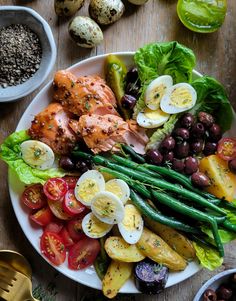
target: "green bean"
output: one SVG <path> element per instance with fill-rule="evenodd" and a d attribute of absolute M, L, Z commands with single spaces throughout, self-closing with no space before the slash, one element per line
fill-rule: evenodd
<path fill-rule="evenodd" d="M 195 233 L 199 233 L 199 231 L 195 228 L 169 217 L 167 217 L 155 210 L 144 200 L 137 194 L 132 190 L 130 196 L 132 201 L 135 205 L 142 213 L 143 214 L 148 217 L 155 221 L 159 222 L 163 224 L 173 228 L 179 230 L 186 232 Z"/>
<path fill-rule="evenodd" d="M 139 164 L 122 157 L 121 157 L 117 155 L 112 155 L 112 159 L 113 159 L 118 163 L 124 166 L 128 166 L 126 167 L 132 168 L 141 172 L 143 172 L 147 175 L 157 178 L 161 178 L 161 176 L 155 172 L 151 171 Z"/>
<path fill-rule="evenodd" d="M 142 166 L 147 168 L 148 169 L 156 172 L 161 175 L 177 182 L 182 185 L 186 188 L 202 196 L 207 198 L 207 199 L 211 200 L 211 202 L 217 205 L 219 204 L 221 200 L 217 198 L 208 192 L 202 191 L 198 189 L 193 186 L 190 179 L 184 175 L 177 172 L 176 171 L 166 167 L 158 166 L 150 164 L 143 164 Z"/>
<path fill-rule="evenodd" d="M 211 227 L 211 228 L 214 238 L 216 244 L 220 255 L 222 258 L 224 255 L 224 250 L 218 230 L 218 228 L 216 220 L 212 217 L 194 208 L 191 208 L 184 204 L 177 201 L 177 200 L 170 196 L 164 193 L 153 190 L 152 189 L 152 193 L 156 200 L 164 204 L 172 209 L 177 211 L 199 221 L 208 223 Z"/>
<path fill-rule="evenodd" d="M 222 224 L 222 226 L 228 230 L 235 232 L 236 232 L 236 224 L 232 224 L 231 222 L 226 219 Z"/>
<path fill-rule="evenodd" d="M 131 147 L 127 145 L 122 144 L 121 146 L 124 152 L 125 152 L 131 155 L 131 156 L 134 160 L 135 161 L 141 163 L 145 163 L 145 161 L 144 157 L 143 157 L 135 152 L 132 147 Z"/>

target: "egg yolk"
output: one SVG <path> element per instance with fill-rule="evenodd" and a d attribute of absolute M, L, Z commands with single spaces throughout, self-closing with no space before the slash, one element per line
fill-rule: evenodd
<path fill-rule="evenodd" d="M 112 200 L 109 197 L 103 196 L 101 197 L 96 198 L 96 200 L 93 204 L 93 206 L 97 213 L 102 217 L 110 217 L 114 216 L 116 209 L 116 207 Z"/>
<path fill-rule="evenodd" d="M 90 202 L 95 195 L 100 191 L 99 187 L 96 181 L 92 179 L 85 179 L 84 181 L 79 184 L 79 187 L 77 192 L 78 194 L 78 199 L 80 199 L 80 198 L 88 202 Z"/>
<path fill-rule="evenodd" d="M 161 84 L 157 86 L 153 89 L 151 94 L 146 101 L 147 103 L 151 105 L 155 105 L 159 104 L 162 98 L 166 91 L 166 87 L 167 88 L 164 84 Z"/>
<path fill-rule="evenodd" d="M 174 89 L 170 97 L 170 104 L 177 107 L 181 108 L 188 107 L 192 102 L 192 97 L 191 93 L 187 89 L 183 87 L 179 87 L 179 88 Z"/>
<path fill-rule="evenodd" d="M 160 109 L 154 111 L 148 108 L 145 108 L 144 112 L 145 116 L 149 119 L 156 120 L 168 117 L 169 115 L 169 114 L 164 112 Z"/>
<path fill-rule="evenodd" d="M 124 218 L 122 222 L 123 225 L 127 231 L 132 231 L 139 230 L 141 225 L 142 219 L 140 214 L 138 210 L 133 206 L 126 206 L 125 209 L 125 213 Z"/>
<path fill-rule="evenodd" d="M 106 191 L 112 192 L 114 194 L 119 198 L 122 198 L 123 194 L 121 187 L 113 181 L 114 182 L 106 183 L 105 187 Z"/>
<path fill-rule="evenodd" d="M 92 214 L 86 225 L 86 229 L 87 228 L 89 233 L 94 234 L 96 236 L 105 232 L 111 226 L 105 223 L 104 223 L 98 219 L 93 215 Z"/>

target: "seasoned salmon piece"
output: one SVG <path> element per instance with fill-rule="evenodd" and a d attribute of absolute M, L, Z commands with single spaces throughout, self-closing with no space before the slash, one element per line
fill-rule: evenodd
<path fill-rule="evenodd" d="M 69 122 L 72 122 L 72 114 L 66 112 L 60 104 L 56 103 L 51 103 L 41 112 L 37 115 L 35 117 L 28 132 L 32 139 L 35 139 L 43 142 L 50 146 L 56 154 L 66 154 L 70 152 L 75 146 L 78 139 L 78 135 L 73 131 L 69 125 Z"/>
<path fill-rule="evenodd" d="M 140 133 L 136 130 L 130 128 L 128 123 L 124 121 L 121 117 L 109 114 L 101 116 L 94 114 L 80 116 L 78 123 L 79 132 L 87 145 L 95 154 L 101 152 L 105 152 L 111 150 L 115 152 L 119 150 L 118 143 L 124 143 L 132 146 L 134 150 L 138 153 L 143 154 L 145 153 L 145 146 L 147 142 L 147 137 L 143 137 L 144 133 L 143 132 L 140 138 Z"/>
<path fill-rule="evenodd" d="M 118 114 L 115 108 L 116 106 L 116 99 L 113 92 L 106 84 L 104 80 L 100 77 L 95 75 L 93 76 L 89 76 L 77 77 L 68 71 L 64 70 L 60 70 L 55 75 L 53 84 L 54 88 L 54 101 L 61 103 L 64 108 L 69 111 L 79 116 L 86 114 L 96 114 L 100 115 L 111 114 L 118 115 Z"/>

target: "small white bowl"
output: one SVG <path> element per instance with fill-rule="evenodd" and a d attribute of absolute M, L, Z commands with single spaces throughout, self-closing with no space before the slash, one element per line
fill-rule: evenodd
<path fill-rule="evenodd" d="M 40 66 L 36 73 L 31 76 L 27 81 L 21 84 L 14 86 L 10 86 L 6 88 L 0 87 L 0 102 L 10 102 L 23 97 L 29 94 L 38 88 L 42 84 L 49 74 L 53 67 L 55 63 L 56 57 L 56 46 L 52 32 L 50 27 L 48 23 L 37 13 L 32 9 L 20 6 L 0 6 L 0 28 L 14 24 L 25 24 L 37 34 L 40 40 L 42 49 L 42 57 L 41 61 Z"/>
<path fill-rule="evenodd" d="M 203 296 L 205 292 L 207 289 L 211 289 L 215 291 L 220 285 L 228 281 L 228 280 L 232 274 L 236 273 L 236 268 L 234 269 L 232 269 L 224 271 L 214 276 L 207 281 L 200 289 L 197 293 L 193 300 L 194 301 L 203 301 Z"/>

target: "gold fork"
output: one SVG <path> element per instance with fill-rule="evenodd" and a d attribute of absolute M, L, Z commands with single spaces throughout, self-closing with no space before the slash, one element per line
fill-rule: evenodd
<path fill-rule="evenodd" d="M 0 297 L 1 297 L 7 301 L 29 301 L 27 300 L 36 301 L 40 301 L 32 297 L 32 284 L 30 279 L 21 273 L 16 271 L 13 269 L 9 267 L 5 266 L 0 266 Z"/>

